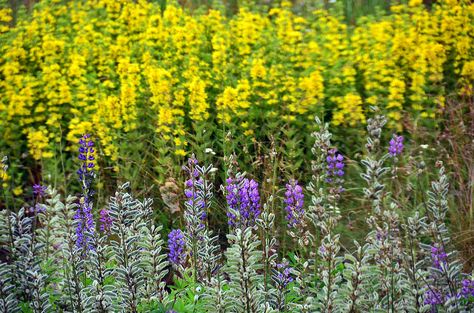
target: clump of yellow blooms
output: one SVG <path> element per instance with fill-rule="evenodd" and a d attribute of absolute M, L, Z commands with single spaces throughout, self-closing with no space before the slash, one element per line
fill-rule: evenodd
<path fill-rule="evenodd" d="M 9 8 L 0 8 L 0 33 L 8 32 L 9 27 L 6 25 L 11 22 L 13 18 L 12 17 L 12 10 Z"/>
<path fill-rule="evenodd" d="M 45 159 L 53 157 L 53 153 L 49 151 L 49 142 L 48 133 L 45 127 L 37 130 L 31 129 L 28 130 L 27 138 L 29 151 L 34 159 L 37 160 Z"/>
<path fill-rule="evenodd" d="M 206 120 L 209 116 L 208 107 L 209 109 L 209 104 L 207 100 L 206 86 L 206 82 L 197 77 L 195 77 L 188 83 L 189 99 L 189 104 L 190 108 L 189 112 L 190 118 L 196 121 L 201 121 Z"/>
<path fill-rule="evenodd" d="M 322 101 L 324 97 L 324 83 L 322 75 L 319 71 L 313 71 L 310 75 L 306 77 L 302 77 L 299 82 L 299 88 L 304 92 L 301 102 L 298 107 L 295 111 L 302 115 L 312 108 L 316 107 L 318 104 L 322 104 Z"/>
<path fill-rule="evenodd" d="M 92 133 L 96 138 L 102 154 L 116 169 L 122 153 L 121 143 L 130 135 L 141 135 L 147 142 L 166 147 L 165 152 L 184 157 L 189 151 L 188 138 L 200 124 L 210 129 L 223 129 L 223 125 L 250 137 L 258 136 L 255 122 L 267 119 L 278 120 L 282 123 L 311 123 L 311 117 L 317 114 L 330 113 L 333 125 L 343 128 L 363 128 L 369 106 L 376 106 L 387 115 L 390 127 L 402 131 L 401 119 L 406 114 L 428 121 L 435 119 L 448 91 L 472 95 L 474 76 L 474 5 L 466 1 L 450 0 L 439 1 L 428 11 L 420 0 L 412 0 L 405 4 L 392 6 L 388 15 L 377 17 L 363 17 L 354 25 L 347 25 L 341 17 L 325 10 L 317 10 L 304 16 L 295 15 L 288 0 L 264 14 L 248 5 L 231 18 L 212 8 L 201 14 L 190 13 L 181 7 L 170 4 L 163 11 L 159 5 L 150 1 L 112 0 L 74 1 L 63 2 L 44 0 L 35 6 L 30 18 L 18 21 L 12 28 L 12 13 L 10 9 L 0 9 L 0 114 L 1 151 L 22 143 L 36 161 L 52 158 L 62 137 L 67 141 L 66 148 L 72 151 L 82 133 Z"/>
<path fill-rule="evenodd" d="M 345 123 L 352 127 L 357 125 L 361 123 L 365 123 L 365 117 L 363 113 L 362 106 L 362 99 L 358 94 L 350 93 L 341 98 L 335 98 L 338 103 L 338 110 L 334 113 L 333 120 L 333 124 L 338 125 Z"/>
<path fill-rule="evenodd" d="M 226 123 L 230 123 L 233 115 L 237 116 L 241 116 L 250 107 L 250 103 L 248 100 L 250 96 L 250 85 L 247 80 L 243 80 L 238 83 L 237 88 L 230 87 L 226 87 L 221 95 L 218 96 L 216 103 L 217 112 L 217 117 L 220 122 Z"/>

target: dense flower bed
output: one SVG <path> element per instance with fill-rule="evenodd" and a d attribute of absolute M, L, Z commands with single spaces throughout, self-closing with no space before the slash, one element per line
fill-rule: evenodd
<path fill-rule="evenodd" d="M 65 199 L 56 190 L 39 185 L 33 186 L 34 200 L 17 211 L 8 207 L 0 213 L 0 240 L 5 257 L 0 263 L 0 310 L 4 312 L 83 312 L 314 312 L 470 312 L 474 309 L 474 276 L 464 272 L 445 223 L 448 211 L 448 182 L 443 163 L 438 161 L 435 169 L 437 177 L 424 197 L 413 204 L 413 209 L 407 214 L 401 205 L 409 205 L 404 197 L 415 197 L 416 193 L 395 195 L 391 191 L 394 176 L 405 176 L 397 167 L 404 150 L 403 137 L 395 135 L 386 146 L 381 140 L 382 127 L 388 122 L 382 115 L 368 120 L 369 135 L 366 143 L 361 175 L 365 183 L 362 201 L 368 203 L 370 211 L 366 212 L 368 232 L 363 240 L 347 246 L 341 242 L 337 226 L 340 221 L 341 195 L 350 191 L 344 189 L 345 157 L 334 147 L 328 127 L 317 120 L 317 131 L 313 133 L 313 174 L 307 187 L 294 180 L 288 182 L 283 196 L 262 197 L 258 182 L 231 168 L 221 189 L 225 193 L 228 229 L 224 240 L 218 238 L 224 229 L 212 230 L 208 213 L 216 208 L 214 181 L 216 169 L 211 165 L 203 165 L 192 155 L 183 168 L 186 173 L 183 221 L 173 223 L 181 228 L 169 230 L 167 245 L 162 238 L 162 227 L 156 225 L 152 217 L 153 201 L 147 198 L 141 200 L 130 194 L 128 182 L 119 187 L 99 214 L 92 214 L 95 203 L 93 184 L 97 172 L 94 165 L 95 143 L 88 134 L 80 138 L 78 178 L 83 190 L 78 197 L 69 196 Z M 284 246 L 279 232 L 287 232 L 290 245 Z M 282 228 L 276 222 L 278 215 L 284 215 Z M 3 158 L 2 170 L 9 171 Z"/>
<path fill-rule="evenodd" d="M 38 1 L 29 12 L 11 10 L 0 4 L 0 312 L 243 312 L 474 312 L 473 242 L 474 216 L 472 197 L 474 147 L 470 135 L 474 127 L 473 85 L 474 77 L 474 5 L 469 1 L 441 0 L 428 7 L 418 0 L 391 6 L 389 10 L 347 25 L 336 3 L 304 13 L 286 1 L 263 5 L 244 0 L 235 15 L 226 15 L 218 0 L 213 7 L 186 9 L 171 0 L 159 3 L 142 0 Z"/>
<path fill-rule="evenodd" d="M 401 132 L 403 117 L 433 126 L 448 93 L 471 94 L 474 75 L 473 22 L 474 6 L 468 2 L 451 0 L 439 1 L 428 11 L 419 0 L 411 0 L 408 4 L 391 6 L 389 15 L 361 18 L 355 26 L 348 26 L 338 14 L 320 9 L 303 16 L 295 15 L 287 1 L 263 14 L 245 6 L 231 19 L 214 9 L 190 13 L 171 3 L 163 10 L 158 4 L 145 1 L 96 0 L 92 1 L 46 1 L 35 5 L 31 15 L 19 15 L 15 27 L 8 27 L 12 12 L 8 9 L 0 9 L 0 149 L 11 151 L 12 159 L 31 168 L 53 170 L 59 168 L 58 160 L 63 158 L 66 171 L 71 170 L 70 151 L 74 150 L 79 136 L 87 131 L 96 135 L 102 167 L 112 167 L 126 178 L 134 178 L 125 171 L 124 164 L 132 162 L 139 164 L 144 150 L 150 154 L 142 172 L 161 182 L 173 172 L 169 160 L 181 160 L 192 150 L 211 148 L 220 156 L 231 150 L 245 154 L 246 149 L 258 150 L 256 143 L 265 144 L 278 130 L 287 129 L 286 139 L 301 140 L 298 130 L 311 130 L 313 117 L 322 114 L 335 126 L 341 126 L 337 132 L 342 138 L 364 128 L 369 106 L 377 105 L 387 117 L 389 127 Z M 22 180 L 16 177 L 16 194 L 22 193 Z M 297 146 L 292 148 L 300 155 L 305 151 Z M 211 138 L 220 138 L 223 144 L 216 144 Z"/>

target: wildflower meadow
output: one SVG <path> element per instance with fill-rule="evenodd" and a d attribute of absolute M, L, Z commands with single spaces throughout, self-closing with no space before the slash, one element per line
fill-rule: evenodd
<path fill-rule="evenodd" d="M 0 313 L 98 312 L 215 313 L 326 312 L 474 312 L 474 4 L 469 0 L 345 1 L 102 0 L 72 0 L 0 1 Z"/>

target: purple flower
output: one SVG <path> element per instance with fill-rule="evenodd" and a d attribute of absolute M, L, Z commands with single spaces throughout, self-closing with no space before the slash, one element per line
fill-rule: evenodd
<path fill-rule="evenodd" d="M 44 197 L 45 193 L 45 192 L 47 188 L 46 186 L 42 186 L 41 184 L 34 184 L 33 187 L 33 192 L 34 196 L 36 196 L 40 198 Z"/>
<path fill-rule="evenodd" d="M 175 265 L 183 265 L 185 260 L 185 243 L 184 234 L 180 229 L 175 229 L 170 232 L 168 236 L 168 244 L 169 252 L 168 256 L 171 263 Z"/>
<path fill-rule="evenodd" d="M 41 213 L 45 213 L 46 211 L 46 206 L 44 204 L 36 203 L 34 207 L 34 213 L 36 214 Z"/>
<path fill-rule="evenodd" d="M 304 215 L 304 208 L 303 210 L 304 199 L 303 190 L 296 180 L 291 180 L 286 186 L 285 199 L 284 201 L 286 205 L 285 209 L 287 213 L 286 218 L 288 222 L 289 227 L 295 227 L 303 222 L 302 220 Z"/>
<path fill-rule="evenodd" d="M 444 250 L 442 246 L 438 244 L 434 244 L 431 248 L 431 259 L 432 257 L 433 267 L 434 267 L 441 270 L 442 268 L 442 264 L 446 264 L 447 262 L 447 255 Z"/>
<path fill-rule="evenodd" d="M 94 178 L 95 178 L 95 174 L 93 170 L 94 166 L 95 155 L 94 142 L 90 139 L 90 135 L 84 134 L 79 141 L 79 154 L 78 158 L 81 164 L 77 172 L 78 174 L 82 190 L 82 196 L 78 208 L 73 218 L 77 220 L 76 235 L 76 243 L 78 247 L 82 247 L 87 246 L 88 250 L 94 248 L 89 245 L 90 238 L 85 233 L 94 234 L 95 226 L 92 213 L 92 197 L 94 192 L 91 186 Z"/>
<path fill-rule="evenodd" d="M 77 221 L 76 232 L 76 243 L 77 247 L 81 248 L 86 246 L 88 250 L 94 248 L 90 244 L 90 239 L 86 232 L 93 235 L 95 227 L 92 212 L 91 206 L 85 203 L 81 203 L 78 208 L 73 218 Z"/>
<path fill-rule="evenodd" d="M 93 191 L 91 187 L 92 182 L 95 177 L 94 169 L 95 165 L 95 155 L 94 142 L 90 139 L 90 135 L 86 134 L 81 137 L 79 141 L 79 154 L 78 158 L 81 164 L 77 172 L 81 186 L 83 190 L 84 197 L 88 198 L 93 195 Z"/>
<path fill-rule="evenodd" d="M 191 212 L 192 211 L 197 214 L 197 216 L 201 221 L 205 220 L 207 215 L 205 210 L 206 204 L 202 198 L 198 196 L 198 186 L 203 184 L 203 180 L 200 176 L 200 174 L 196 167 L 198 165 L 198 161 L 193 154 L 188 160 L 188 165 L 182 167 L 187 173 L 189 177 L 185 183 L 185 187 L 184 194 L 187 199 L 185 204 L 190 208 L 192 208 Z M 204 223 L 200 226 L 204 227 Z"/>
<path fill-rule="evenodd" d="M 288 262 L 282 262 L 284 263 L 280 263 L 276 264 L 276 272 L 273 278 L 276 283 L 278 289 L 282 289 L 286 287 L 286 286 L 294 280 L 291 276 L 291 267 L 288 266 Z"/>
<path fill-rule="evenodd" d="M 344 171 L 345 164 L 344 163 L 344 157 L 338 151 L 334 148 L 329 150 L 326 159 L 327 175 L 326 182 L 332 185 L 330 189 L 330 193 L 337 196 L 344 191 L 344 188 L 342 187 Z"/>
<path fill-rule="evenodd" d="M 392 157 L 396 157 L 396 156 L 401 154 L 403 150 L 404 146 L 403 141 L 404 140 L 403 136 L 399 136 L 395 134 L 394 134 L 392 138 L 389 143 L 389 153 Z"/>
<path fill-rule="evenodd" d="M 100 219 L 99 217 L 100 224 L 100 228 L 101 232 L 109 233 L 107 232 L 109 232 L 112 225 L 112 218 L 110 215 L 108 210 L 104 208 L 100 212 Z"/>
<path fill-rule="evenodd" d="M 387 237 L 387 232 L 381 229 L 377 229 L 376 234 L 376 240 L 380 242 L 383 242 Z"/>
<path fill-rule="evenodd" d="M 474 280 L 470 279 L 463 279 L 461 284 L 462 284 L 460 295 L 465 298 L 474 297 Z"/>
<path fill-rule="evenodd" d="M 34 184 L 33 187 L 33 193 L 36 198 L 37 199 L 34 199 L 38 201 L 45 196 L 45 192 L 47 189 L 47 187 L 40 184 Z M 45 213 L 46 209 L 46 207 L 44 204 L 38 203 L 37 204 L 35 200 L 35 204 L 31 210 L 33 214 L 44 213 Z"/>
<path fill-rule="evenodd" d="M 329 180 L 333 177 L 342 177 L 344 174 L 344 161 L 343 163 L 344 157 L 336 150 L 338 149 L 333 148 L 328 151 L 328 155 L 326 159 L 327 163 L 327 175 Z"/>
<path fill-rule="evenodd" d="M 444 303 L 444 299 L 443 295 L 439 292 L 435 290 L 431 289 L 427 290 L 424 296 L 425 300 L 424 299 L 424 304 L 429 305 L 435 306 Z"/>
<path fill-rule="evenodd" d="M 261 212 L 260 209 L 260 197 L 258 189 L 258 183 L 253 180 L 240 177 L 235 179 L 229 178 L 226 180 L 227 184 L 226 188 L 227 192 L 226 198 L 228 206 L 231 210 L 228 211 L 227 215 L 229 219 L 228 223 L 232 226 L 241 226 L 246 227 L 254 225 Z M 238 216 L 235 214 L 238 213 Z"/>

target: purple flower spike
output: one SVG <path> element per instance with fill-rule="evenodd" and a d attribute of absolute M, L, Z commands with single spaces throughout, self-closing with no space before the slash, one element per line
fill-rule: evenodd
<path fill-rule="evenodd" d="M 180 229 L 175 229 L 170 232 L 168 236 L 168 244 L 169 252 L 168 256 L 171 263 L 175 265 L 184 265 L 185 257 L 185 243 L 184 234 Z"/>
<path fill-rule="evenodd" d="M 95 177 L 94 169 L 95 163 L 94 164 L 95 156 L 94 143 L 87 133 L 80 138 L 79 143 L 80 146 L 78 150 L 79 153 L 78 158 L 81 164 L 77 172 L 82 190 L 82 196 L 77 210 L 74 219 L 78 221 L 76 229 L 76 243 L 78 247 L 82 247 L 86 246 L 89 250 L 93 248 L 89 243 L 90 239 L 84 234 L 87 232 L 93 234 L 95 230 L 95 225 L 92 213 L 92 198 L 94 191 L 92 188 L 92 183 Z"/>
<path fill-rule="evenodd" d="M 336 150 L 338 149 L 333 148 L 328 151 L 328 155 L 326 159 L 327 163 L 327 170 L 328 182 L 332 182 L 333 178 L 342 177 L 344 174 L 344 157 Z"/>
<path fill-rule="evenodd" d="M 184 192 L 186 199 L 185 205 L 186 207 L 185 216 L 193 216 L 198 218 L 202 222 L 198 225 L 194 225 L 197 229 L 201 229 L 205 227 L 204 222 L 207 216 L 206 210 L 207 208 L 206 203 L 203 196 L 199 192 L 200 188 L 204 185 L 204 181 L 200 173 L 197 168 L 198 164 L 198 161 L 193 154 L 188 160 L 187 166 L 183 166 L 183 170 L 185 171 L 189 178 L 185 181 L 185 187 Z M 187 225 L 188 229 L 194 228 L 190 225 Z M 186 220 L 189 222 L 189 219 Z"/>
<path fill-rule="evenodd" d="M 274 275 L 274 279 L 276 283 L 278 288 L 281 289 L 285 288 L 286 286 L 294 280 L 291 276 L 291 267 L 288 266 L 288 262 L 282 262 L 284 263 L 280 263 L 276 264 L 276 274 Z"/>
<path fill-rule="evenodd" d="M 228 211 L 227 215 L 229 219 L 228 223 L 232 226 L 241 226 L 246 227 L 254 225 L 261 212 L 260 207 L 260 197 L 258 189 L 258 183 L 253 180 L 240 177 L 235 179 L 229 178 L 226 180 L 227 184 L 226 188 L 227 192 L 226 198 L 228 206 L 233 210 L 239 212 L 239 218 L 232 211 Z"/>
<path fill-rule="evenodd" d="M 470 279 L 463 279 L 461 284 L 462 284 L 460 295 L 465 298 L 474 297 L 474 280 Z"/>
<path fill-rule="evenodd" d="M 441 270 L 443 266 L 442 265 L 447 263 L 447 255 L 444 250 L 442 246 L 438 244 L 436 244 L 432 246 L 431 251 L 431 256 L 433 263 L 433 267 L 434 267 Z"/>
<path fill-rule="evenodd" d="M 101 232 L 108 233 L 109 233 L 112 225 L 112 218 L 110 215 L 108 210 L 106 209 L 102 209 L 100 212 L 100 219 L 99 217 L 100 224 L 100 228 Z"/>
<path fill-rule="evenodd" d="M 424 297 L 425 299 L 423 304 L 435 306 L 444 303 L 444 299 L 443 295 L 439 292 L 435 290 L 430 289 L 425 293 Z"/>
<path fill-rule="evenodd" d="M 44 197 L 45 193 L 45 192 L 47 188 L 46 186 L 42 186 L 41 184 L 34 184 L 33 187 L 33 192 L 34 196 L 36 196 L 40 198 Z"/>
<path fill-rule="evenodd" d="M 285 200 L 284 201 L 286 205 L 285 209 L 287 213 L 286 218 L 288 222 L 288 227 L 295 227 L 303 222 L 304 210 L 303 208 L 304 202 L 303 188 L 299 185 L 297 181 L 293 180 L 289 182 L 291 183 L 286 184 Z"/>
<path fill-rule="evenodd" d="M 85 235 L 85 232 L 93 233 L 95 228 L 92 212 L 91 206 L 85 203 L 81 203 L 78 208 L 75 215 L 74 214 L 74 219 L 78 221 L 76 229 L 76 243 L 77 247 L 81 248 L 87 246 L 88 251 L 93 248 L 89 243 L 90 240 L 88 236 Z"/>
<path fill-rule="evenodd" d="M 404 140 L 403 136 L 399 136 L 394 134 L 392 138 L 389 143 L 389 154 L 393 157 L 395 157 L 401 154 L 403 150 L 404 146 L 403 142 Z"/>
<path fill-rule="evenodd" d="M 329 150 L 326 159 L 326 165 L 327 169 L 326 176 L 327 174 L 326 181 L 327 183 L 331 184 L 330 193 L 338 197 L 345 190 L 342 186 L 343 181 L 344 171 L 345 164 L 343 155 L 337 151 L 338 150 L 334 148 Z"/>

